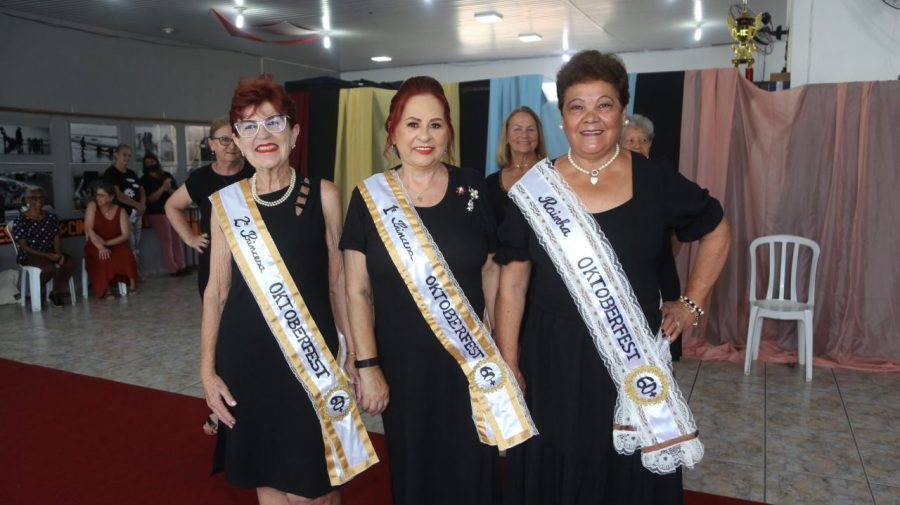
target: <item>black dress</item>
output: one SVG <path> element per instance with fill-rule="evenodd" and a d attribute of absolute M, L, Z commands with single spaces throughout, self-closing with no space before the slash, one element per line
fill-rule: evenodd
<path fill-rule="evenodd" d="M 227 481 L 242 487 L 269 487 L 306 497 L 318 497 L 332 490 L 327 472 L 323 441 L 319 421 L 307 394 L 287 363 L 236 263 L 232 260 L 231 285 L 222 315 L 216 350 L 216 368 L 238 404 L 230 409 L 236 419 L 235 427 L 230 429 L 220 423 L 213 471 L 224 469 Z M 308 194 L 301 216 L 296 216 L 294 197 L 275 207 L 259 206 L 262 217 L 301 294 L 332 353 L 337 353 L 338 340 L 331 309 L 328 276 L 328 253 L 325 238 L 325 225 L 320 196 L 320 181 L 314 179 L 306 187 L 298 181 L 297 191 Z M 284 189 L 268 195 L 260 195 L 265 200 L 272 201 L 282 196 Z"/>
<path fill-rule="evenodd" d="M 508 451 L 503 502 L 510 505 L 583 504 L 639 505 L 644 504 L 680 504 L 682 499 L 681 472 L 660 476 L 643 469 L 639 454 L 624 456 L 617 454 L 612 443 L 612 424 L 617 391 L 561 278 L 518 208 L 511 202 L 499 233 L 501 245 L 495 258 L 501 263 L 524 260 L 532 261 L 528 306 L 520 343 L 520 367 L 527 383 L 526 399 L 540 435 Z M 668 230 L 674 229 L 682 241 L 695 240 L 713 229 L 722 220 L 722 206 L 703 189 L 674 172 L 661 170 L 644 157 L 633 156 L 633 198 L 614 209 L 593 215 L 615 250 L 652 330 L 660 327 L 658 263 L 663 250 L 669 248 Z"/>
<path fill-rule="evenodd" d="M 509 201 L 508 192 L 502 187 L 500 173 L 500 170 L 486 177 L 485 180 L 487 199 L 491 206 L 496 221 L 498 225 L 503 222 L 506 212 L 506 208 Z"/>
<path fill-rule="evenodd" d="M 358 190 L 353 190 L 340 248 L 364 252 L 374 297 L 375 333 L 380 363 L 390 389 L 390 402 L 383 415 L 388 447 L 394 505 L 474 505 L 497 503 L 499 495 L 497 480 L 498 453 L 496 448 L 480 443 L 472 417 L 467 381 L 458 364 L 441 345 L 422 316 L 387 252 Z M 482 177 L 471 170 L 450 167 L 447 192 L 437 205 L 417 210 L 474 310 L 480 314 L 485 304 L 481 282 L 481 268 L 496 245 L 494 222 L 484 196 Z M 472 210 L 466 211 L 473 189 L 480 192 Z"/>
<path fill-rule="evenodd" d="M 248 178 L 253 175 L 255 169 L 246 161 L 241 171 L 233 175 L 224 176 L 217 173 L 212 169 L 212 165 L 205 165 L 192 171 L 185 182 L 186 189 L 193 202 L 197 204 L 200 210 L 200 233 L 210 234 L 210 221 L 212 212 L 209 196 L 221 189 L 235 182 Z M 199 255 L 198 272 L 198 287 L 201 300 L 209 277 L 210 260 L 208 247 Z"/>

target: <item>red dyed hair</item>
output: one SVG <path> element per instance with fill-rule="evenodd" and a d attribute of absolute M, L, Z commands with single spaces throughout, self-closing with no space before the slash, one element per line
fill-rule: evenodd
<path fill-rule="evenodd" d="M 289 116 L 291 120 L 289 124 L 293 124 L 293 119 L 296 114 L 296 105 L 284 88 L 273 81 L 271 74 L 262 74 L 258 76 L 242 78 L 233 95 L 229 115 L 229 119 L 232 130 L 235 134 L 234 123 L 242 118 L 242 112 L 249 107 L 254 110 L 266 102 L 270 103 L 278 113 Z"/>
<path fill-rule="evenodd" d="M 388 135 L 383 153 L 387 157 L 392 147 L 392 137 L 395 130 L 400 123 L 401 117 L 407 103 L 411 97 L 418 95 L 430 95 L 436 98 L 443 108 L 443 118 L 446 126 L 449 130 L 448 158 L 453 161 L 453 149 L 455 133 L 450 116 L 450 106 L 440 83 L 432 77 L 426 76 L 417 76 L 410 78 L 403 82 L 396 94 L 392 97 L 388 116 L 385 123 L 385 129 Z"/>

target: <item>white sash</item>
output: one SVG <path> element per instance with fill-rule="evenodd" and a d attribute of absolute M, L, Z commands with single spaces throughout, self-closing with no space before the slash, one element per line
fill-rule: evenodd
<path fill-rule="evenodd" d="M 693 417 L 672 375 L 669 363 L 660 356 L 660 337 L 652 334 L 634 293 L 613 249 L 595 220 L 583 207 L 579 199 L 558 174 L 549 159 L 544 159 L 527 172 L 510 190 L 509 195 L 519 208 L 559 272 L 585 322 L 596 347 L 619 391 L 614 424 L 614 444 L 618 453 L 629 454 L 641 448 L 643 466 L 656 473 L 671 473 L 681 465 L 692 467 L 703 457 L 703 449 Z"/>
<path fill-rule="evenodd" d="M 505 362 L 500 355 L 487 329 L 472 308 L 436 245 L 403 191 L 395 171 L 389 171 L 390 176 L 383 173 L 370 176 L 358 186 L 385 246 L 421 312 L 439 341 L 457 362 L 468 379 L 474 420 L 481 442 L 503 450 L 521 443 L 537 433 L 518 386 Z"/>
<path fill-rule="evenodd" d="M 287 269 L 250 193 L 248 179 L 226 187 L 209 197 L 236 261 L 290 367 L 308 395 L 320 420 L 330 481 L 333 487 L 344 483 L 379 461 L 363 424 L 346 377 L 329 350 L 294 281 Z"/>

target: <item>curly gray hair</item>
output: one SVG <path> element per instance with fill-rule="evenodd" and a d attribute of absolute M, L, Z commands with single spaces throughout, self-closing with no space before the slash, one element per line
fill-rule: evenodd
<path fill-rule="evenodd" d="M 648 118 L 642 115 L 636 114 L 626 117 L 626 127 L 635 128 L 639 128 L 645 131 L 649 140 L 652 142 L 654 138 L 654 126 L 652 121 Z"/>

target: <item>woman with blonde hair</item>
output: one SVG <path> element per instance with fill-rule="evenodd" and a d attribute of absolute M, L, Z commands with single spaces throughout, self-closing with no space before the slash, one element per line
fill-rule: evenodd
<path fill-rule="evenodd" d="M 510 187 L 518 181 L 527 170 L 541 159 L 545 158 L 547 154 L 541 121 L 537 113 L 527 106 L 520 106 L 509 113 L 500 134 L 496 155 L 496 161 L 500 171 L 490 175 L 486 179 L 487 196 L 498 224 L 503 221 L 508 200 L 507 193 Z"/>

